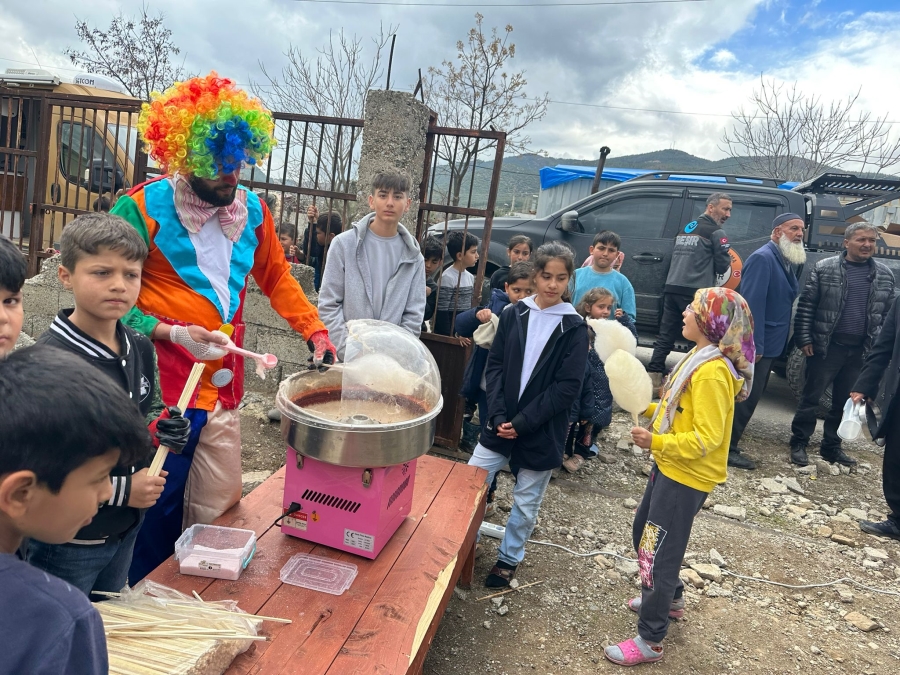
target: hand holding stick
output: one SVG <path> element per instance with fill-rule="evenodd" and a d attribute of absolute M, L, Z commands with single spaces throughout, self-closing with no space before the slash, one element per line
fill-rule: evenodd
<path fill-rule="evenodd" d="M 186 411 L 195 390 L 205 367 L 204 362 L 198 362 L 193 365 L 178 402 L 178 408 L 182 411 Z M 159 476 L 163 466 L 166 456 L 169 451 L 168 447 L 161 445 L 157 450 L 153 460 L 148 471 L 148 476 L 153 477 Z"/>

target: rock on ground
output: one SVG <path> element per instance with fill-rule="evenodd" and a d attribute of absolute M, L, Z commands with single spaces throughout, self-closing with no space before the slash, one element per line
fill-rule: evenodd
<path fill-rule="evenodd" d="M 746 509 L 743 507 L 728 506 L 720 504 L 716 504 L 713 508 L 713 510 L 716 514 L 740 521 L 744 521 L 746 518 Z"/>
<path fill-rule="evenodd" d="M 864 632 L 870 632 L 879 627 L 879 624 L 868 617 L 858 612 L 850 612 L 844 616 L 844 620 Z"/>
<path fill-rule="evenodd" d="M 721 583 L 723 576 L 721 569 L 717 565 L 700 563 L 697 563 L 690 566 L 692 570 L 698 574 L 702 578 L 717 583 Z"/>

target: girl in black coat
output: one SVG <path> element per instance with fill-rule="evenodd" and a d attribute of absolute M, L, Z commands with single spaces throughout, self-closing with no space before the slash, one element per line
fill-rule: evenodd
<path fill-rule="evenodd" d="M 568 414 L 581 390 L 588 350 L 587 326 L 571 304 L 563 299 L 574 270 L 574 257 L 571 249 L 557 241 L 540 246 L 534 258 L 534 296 L 527 298 L 501 314 L 498 329 L 489 354 L 486 369 L 488 419 L 469 463 L 488 470 L 487 483 L 508 462 L 518 468 L 513 506 L 500 547 L 497 562 L 485 582 L 488 587 L 507 587 L 524 555 L 525 543 L 531 535 L 552 470 L 561 466 L 568 429 Z"/>

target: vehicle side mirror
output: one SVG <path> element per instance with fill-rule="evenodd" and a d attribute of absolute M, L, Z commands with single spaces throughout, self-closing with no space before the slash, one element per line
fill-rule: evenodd
<path fill-rule="evenodd" d="M 561 217 L 560 228 L 566 232 L 578 233 L 583 231 L 578 219 L 579 217 L 578 211 L 574 210 L 565 212 Z"/>

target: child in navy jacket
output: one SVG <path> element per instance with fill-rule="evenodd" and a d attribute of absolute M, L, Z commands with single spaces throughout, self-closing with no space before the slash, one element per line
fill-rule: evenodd
<path fill-rule="evenodd" d="M 560 242 L 550 242 L 539 247 L 534 260 L 534 283 L 536 294 L 517 303 L 501 314 L 485 371 L 488 417 L 469 464 L 486 469 L 488 483 L 507 462 L 518 467 L 512 507 L 496 562 L 485 582 L 488 587 L 507 587 L 525 553 L 525 544 L 533 530 L 541 503 L 553 470 L 561 465 L 568 428 L 569 413 L 581 389 L 588 349 L 588 328 L 571 304 L 562 300 L 574 270 L 574 257 L 570 248 Z"/>

